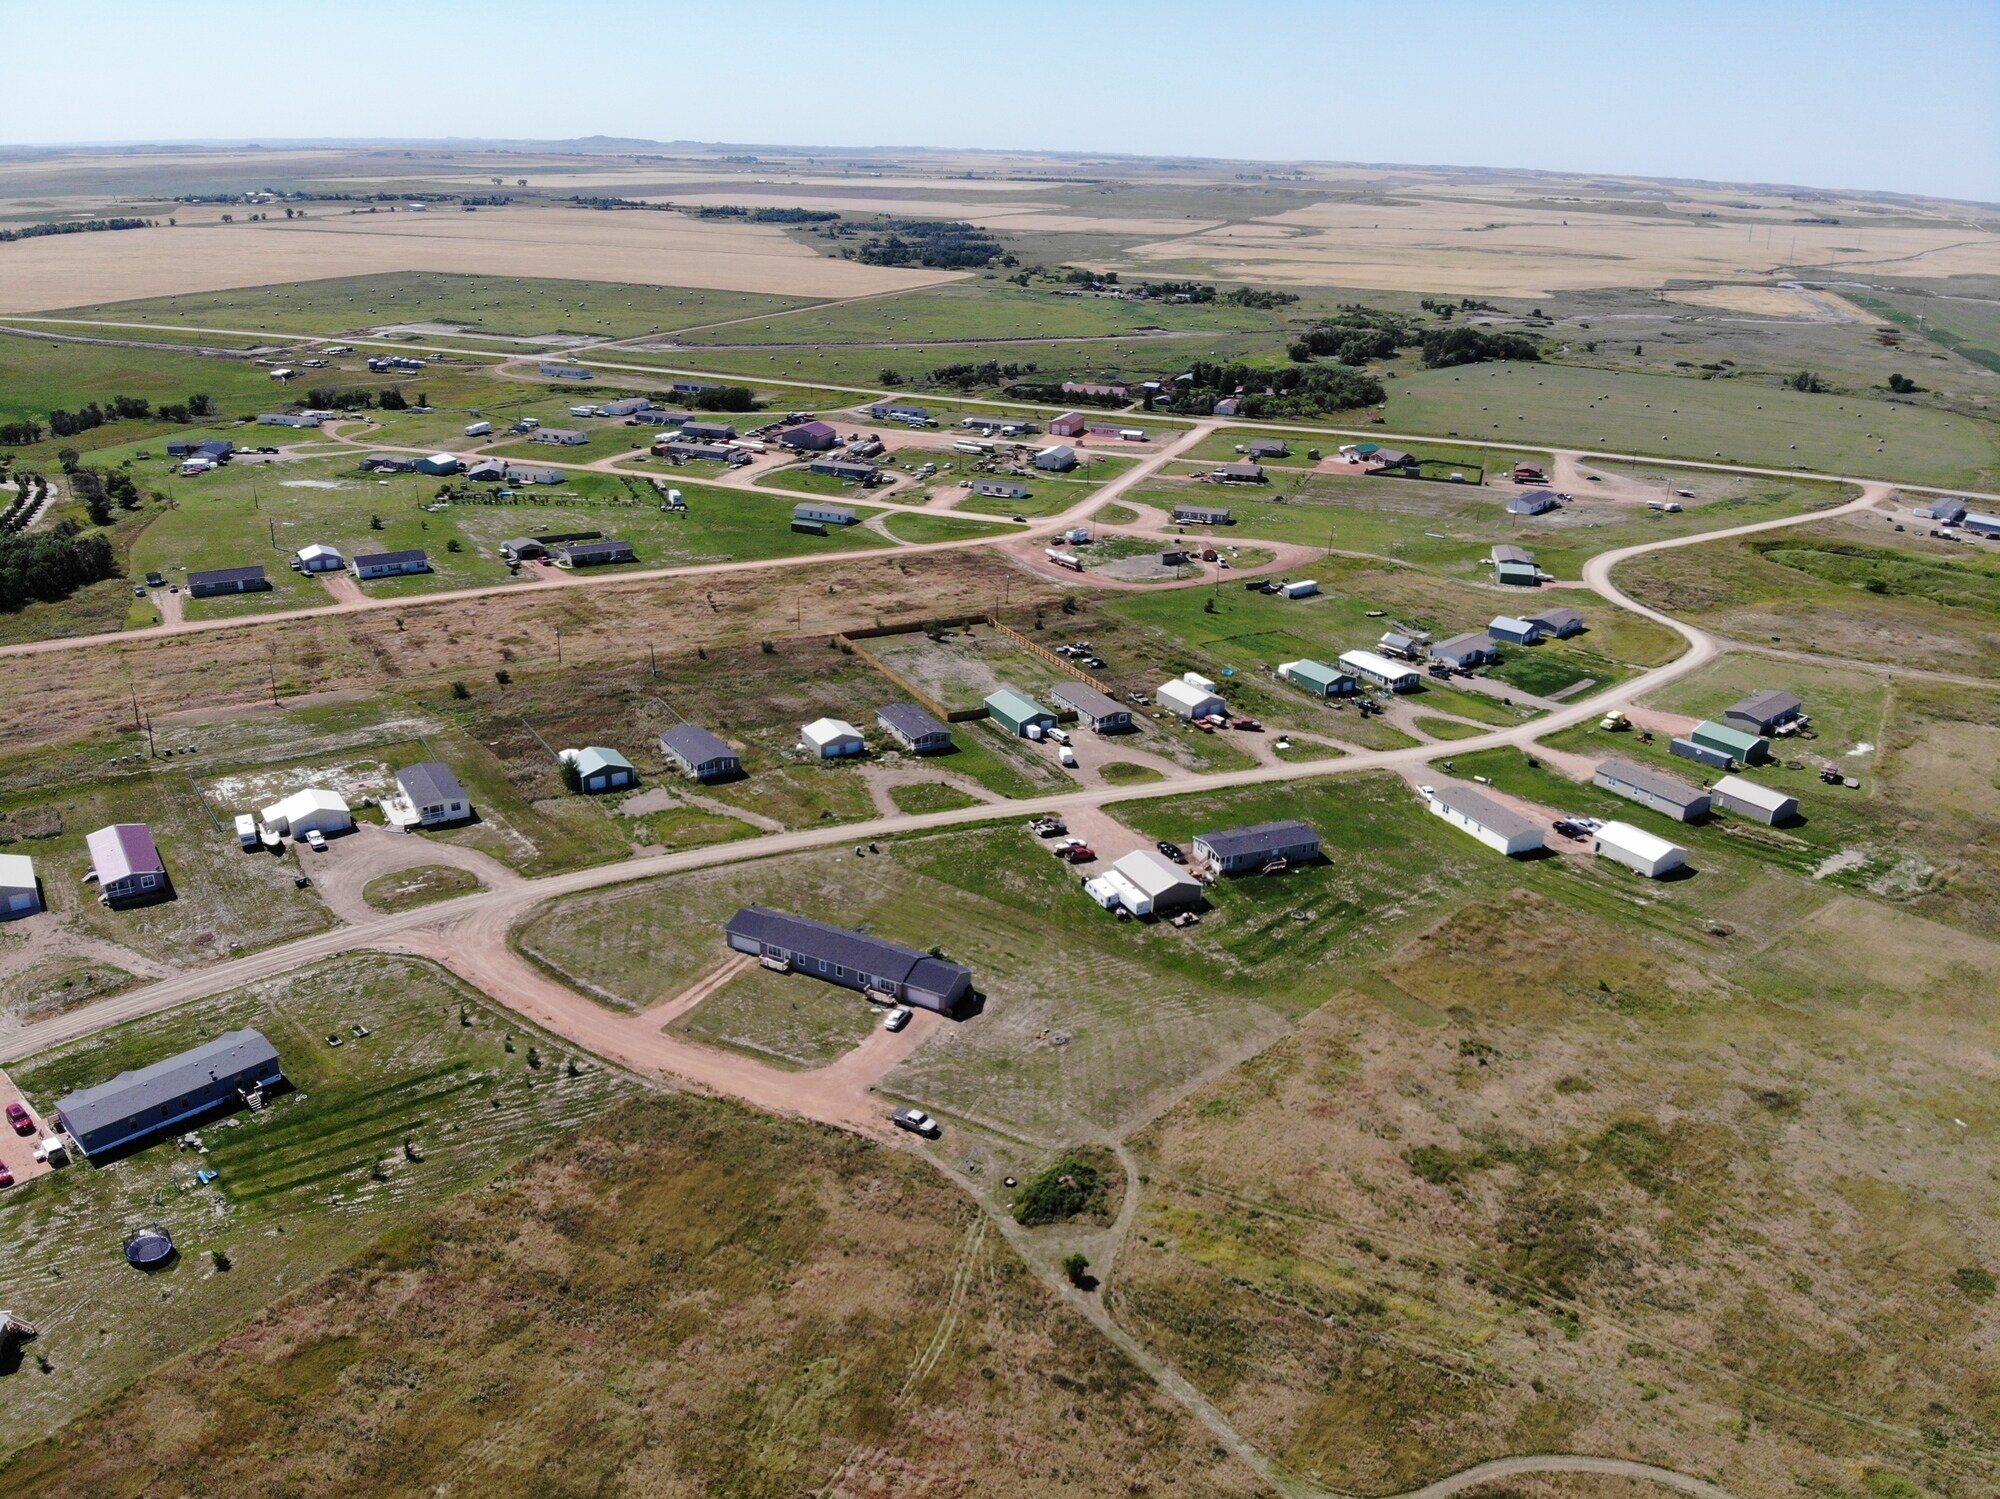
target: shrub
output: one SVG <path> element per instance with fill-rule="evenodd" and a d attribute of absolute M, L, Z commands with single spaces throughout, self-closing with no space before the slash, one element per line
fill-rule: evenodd
<path fill-rule="evenodd" d="M 463 680 L 454 680 L 451 685 L 451 696 L 456 700 L 465 700 L 470 698 L 471 694 L 469 688 Z"/>
<path fill-rule="evenodd" d="M 1021 1185 L 1013 1210 L 1016 1220 L 1023 1225 L 1037 1225 L 1065 1220 L 1089 1211 L 1101 1210 L 1104 1202 L 1104 1185 L 1097 1167 L 1073 1154 L 1066 1154 Z"/>
<path fill-rule="evenodd" d="M 1091 1283 L 1088 1258 L 1079 1252 L 1073 1252 L 1062 1259 L 1061 1268 L 1072 1285 L 1086 1290 Z"/>

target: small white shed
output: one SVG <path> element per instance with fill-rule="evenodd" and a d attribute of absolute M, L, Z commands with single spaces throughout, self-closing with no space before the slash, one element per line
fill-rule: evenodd
<path fill-rule="evenodd" d="M 1684 867 L 1688 857 L 1688 850 L 1642 829 L 1619 822 L 1606 822 L 1595 832 L 1592 852 L 1621 863 L 1648 877 L 1657 879 Z"/>
<path fill-rule="evenodd" d="M 353 818 L 346 802 L 338 793 L 322 788 L 308 788 L 295 793 L 263 809 L 261 819 L 265 825 L 296 838 L 313 831 L 325 834 L 344 832 L 352 828 Z"/>
<path fill-rule="evenodd" d="M 299 549 L 294 558 L 295 565 L 301 572 L 314 573 L 345 570 L 346 563 L 341 553 L 335 548 L 327 545 L 315 543 Z"/>
<path fill-rule="evenodd" d="M 29 856 L 14 854 L 0 854 L 0 921 L 36 914 L 43 908 L 33 859 Z"/>
<path fill-rule="evenodd" d="M 829 717 L 824 717 L 803 726 L 800 732 L 803 743 L 821 759 L 850 757 L 864 754 L 865 742 L 860 730 L 850 723 Z"/>

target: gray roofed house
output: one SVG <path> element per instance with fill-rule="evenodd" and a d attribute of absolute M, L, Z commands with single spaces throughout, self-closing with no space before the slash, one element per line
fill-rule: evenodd
<path fill-rule="evenodd" d="M 1915 512 L 1920 516 L 1936 520 L 1941 524 L 1952 525 L 1960 524 L 1966 517 L 1968 506 L 1964 500 L 1954 497 L 1935 499 L 1928 507 Z"/>
<path fill-rule="evenodd" d="M 164 1133 L 237 1098 L 244 1092 L 276 1086 L 283 1078 L 278 1052 L 258 1030 L 232 1031 L 191 1049 L 70 1094 L 56 1104 L 53 1117 L 85 1156 L 95 1156 Z"/>
<path fill-rule="evenodd" d="M 929 712 L 915 704 L 895 703 L 879 708 L 876 716 L 878 724 L 907 751 L 922 755 L 942 752 L 953 748 L 954 741 L 949 727 Z"/>
<path fill-rule="evenodd" d="M 450 768 L 439 761 L 419 763 L 397 771 L 395 778 L 403 799 L 409 803 L 411 816 L 418 825 L 433 826 L 463 819 L 471 815 L 472 807 L 464 788 Z"/>
<path fill-rule="evenodd" d="M 1172 517 L 1175 522 L 1201 524 L 1224 525 L 1233 524 L 1233 514 L 1229 508 L 1176 502 L 1173 507 Z"/>
<path fill-rule="evenodd" d="M 738 433 L 732 424 L 701 421 L 684 422 L 680 429 L 683 438 L 695 441 L 732 441 Z"/>
<path fill-rule="evenodd" d="M 1524 616 L 1527 620 L 1540 625 L 1545 633 L 1559 639 L 1567 638 L 1581 632 L 1585 627 L 1584 617 L 1576 610 L 1566 606 L 1556 606 Z"/>
<path fill-rule="evenodd" d="M 1510 856 L 1534 852 L 1545 846 L 1541 826 L 1527 817 L 1467 787 L 1448 784 L 1430 790 L 1428 798 L 1431 811 L 1494 849 Z"/>
<path fill-rule="evenodd" d="M 964 966 L 877 937 L 759 906 L 746 906 L 729 919 L 725 929 L 729 947 L 832 983 L 944 1013 L 952 1011 L 971 994 L 971 971 Z"/>
<path fill-rule="evenodd" d="M 426 573 L 431 570 L 425 550 L 420 549 L 408 549 L 374 554 L 356 554 L 350 563 L 356 578 L 364 580 L 401 575 Z"/>
<path fill-rule="evenodd" d="M 496 458 L 489 458 L 476 461 L 468 466 L 464 476 L 471 482 L 503 482 L 507 478 L 508 466 L 504 460 Z"/>
<path fill-rule="evenodd" d="M 389 453 L 371 453 L 361 460 L 359 467 L 365 471 L 390 472 L 410 472 L 415 469 L 416 460 L 408 455 Z"/>
<path fill-rule="evenodd" d="M 844 482 L 856 483 L 864 487 L 873 487 L 881 480 L 881 469 L 876 465 L 857 461 L 838 459 L 818 459 L 809 463 L 809 472 L 838 478 Z"/>
<path fill-rule="evenodd" d="M 1692 821 L 1707 816 L 1710 810 L 1710 793 L 1677 778 L 1627 760 L 1611 759 L 1600 763 L 1593 778 L 1596 785 L 1682 822 Z"/>
<path fill-rule="evenodd" d="M 1214 480 L 1225 483 L 1246 483 L 1261 484 L 1268 481 L 1261 464 L 1244 461 L 1234 461 L 1220 464 L 1212 471 L 1211 476 Z"/>
<path fill-rule="evenodd" d="M 636 561 L 636 553 L 631 543 L 617 538 L 594 539 L 566 543 L 554 549 L 553 555 L 558 566 L 569 568 Z"/>
<path fill-rule="evenodd" d="M 1430 657 L 1459 669 L 1480 665 L 1498 659 L 1499 653 L 1496 643 L 1486 632 L 1470 632 L 1429 646 Z"/>
<path fill-rule="evenodd" d="M 1247 456 L 1253 460 L 1274 457 L 1280 458 L 1289 456 L 1290 452 L 1288 444 L 1282 438 L 1252 438 L 1247 445 Z"/>
<path fill-rule="evenodd" d="M 1133 727 L 1131 711 L 1094 687 L 1082 682 L 1064 681 L 1051 688 L 1050 696 L 1057 705 L 1074 710 L 1079 718 L 1098 733 L 1123 732 Z"/>
<path fill-rule="evenodd" d="M 716 734 L 702 726 L 684 723 L 661 732 L 658 742 L 664 755 L 685 773 L 702 782 L 741 774 L 741 756 Z"/>
<path fill-rule="evenodd" d="M 271 586 L 261 564 L 240 567 L 208 570 L 190 571 L 187 580 L 188 595 L 196 598 L 225 594 L 268 590 Z"/>
<path fill-rule="evenodd" d="M 1748 695 L 1723 712 L 1722 720 L 1726 725 L 1766 737 L 1774 730 L 1801 717 L 1803 710 L 1803 700 L 1796 694 L 1777 690 L 1764 690 Z"/>
<path fill-rule="evenodd" d="M 1282 820 L 1203 833 L 1193 839 L 1196 853 L 1223 874 L 1262 869 L 1271 859 L 1282 858 L 1294 862 L 1318 858 L 1321 846 L 1320 836 L 1309 824 L 1298 820 Z"/>

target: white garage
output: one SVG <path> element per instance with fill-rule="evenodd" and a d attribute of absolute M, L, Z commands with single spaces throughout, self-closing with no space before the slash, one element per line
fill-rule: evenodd
<path fill-rule="evenodd" d="M 1619 822 L 1606 822 L 1594 833 L 1593 852 L 1623 864 L 1648 877 L 1657 879 L 1685 867 L 1689 850 L 1637 827 Z"/>
<path fill-rule="evenodd" d="M 1203 717 L 1225 715 L 1226 711 L 1225 701 L 1211 689 L 1205 689 L 1182 679 L 1173 679 L 1163 683 L 1154 694 L 1159 704 L 1191 720 Z"/>
<path fill-rule="evenodd" d="M 264 825 L 296 838 L 316 830 L 324 835 L 345 832 L 353 827 L 353 818 L 346 802 L 339 794 L 322 788 L 309 788 L 295 793 L 263 809 L 261 819 Z"/>

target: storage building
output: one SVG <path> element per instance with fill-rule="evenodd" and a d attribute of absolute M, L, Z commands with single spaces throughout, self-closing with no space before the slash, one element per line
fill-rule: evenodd
<path fill-rule="evenodd" d="M 296 569 L 307 574 L 344 570 L 346 561 L 335 547 L 315 543 L 300 549 L 295 553 L 293 561 Z"/>
<path fill-rule="evenodd" d="M 1728 726 L 1766 737 L 1803 717 L 1803 700 L 1794 693 L 1772 690 L 1764 690 L 1748 695 L 1723 712 L 1721 721 Z"/>
<path fill-rule="evenodd" d="M 738 433 L 732 424 L 703 421 L 690 421 L 682 424 L 680 431 L 684 439 L 697 442 L 722 442 L 733 441 Z"/>
<path fill-rule="evenodd" d="M 1933 501 L 1929 506 L 1917 509 L 1914 513 L 1918 518 L 1931 519 L 1945 525 L 1955 526 L 1965 519 L 1968 507 L 1964 500 L 1954 497 L 1947 497 Z"/>
<path fill-rule="evenodd" d="M 196 598 L 270 590 L 271 585 L 261 564 L 240 567 L 210 570 L 190 571 L 187 580 L 187 590 L 190 596 Z"/>
<path fill-rule="evenodd" d="M 395 773 L 399 796 L 385 803 L 384 809 L 392 822 L 398 821 L 396 813 L 403 813 L 402 825 L 437 826 L 463 820 L 471 816 L 473 808 L 465 789 L 449 767 L 433 760 L 404 768 Z"/>
<path fill-rule="evenodd" d="M 1133 727 L 1131 711 L 1094 687 L 1082 682 L 1062 682 L 1052 689 L 1051 696 L 1059 706 L 1073 710 L 1081 722 L 1100 734 L 1127 732 Z"/>
<path fill-rule="evenodd" d="M 962 965 L 877 937 L 763 907 L 751 906 L 740 909 L 725 926 L 728 945 L 736 951 L 757 956 L 770 963 L 874 996 L 943 1013 L 953 1011 L 972 994 L 972 972 Z"/>
<path fill-rule="evenodd" d="M 822 717 L 802 726 L 801 737 L 804 744 L 821 759 L 833 759 L 860 756 L 865 752 L 865 741 L 860 731 L 852 723 L 829 717 Z"/>
<path fill-rule="evenodd" d="M 1674 777 L 1627 760 L 1611 758 L 1598 765 L 1593 780 L 1596 785 L 1682 822 L 1687 822 L 1708 816 L 1711 800 L 1706 792 Z"/>
<path fill-rule="evenodd" d="M 1039 451 L 1035 456 L 1032 464 L 1039 470 L 1050 472 L 1067 472 L 1076 468 L 1080 461 L 1074 448 L 1066 444 L 1059 444 Z"/>
<path fill-rule="evenodd" d="M 1566 639 L 1582 632 L 1585 627 L 1584 617 L 1576 610 L 1563 605 L 1539 611 L 1524 618 L 1541 626 L 1544 635 L 1559 639 Z"/>
<path fill-rule="evenodd" d="M 1771 758 L 1770 742 L 1758 734 L 1713 721 L 1705 721 L 1696 725 L 1686 736 L 1695 742 L 1728 754 L 1746 764 L 1764 763 Z"/>
<path fill-rule="evenodd" d="M 459 458 L 449 453 L 437 453 L 415 459 L 411 465 L 414 471 L 433 476 L 446 476 L 459 473 L 465 467 Z"/>
<path fill-rule="evenodd" d="M 1153 850 L 1143 849 L 1127 854 L 1114 862 L 1104 877 L 1123 887 L 1118 890 L 1120 901 L 1134 916 L 1162 915 L 1200 904 L 1203 899 L 1202 887 L 1186 868 L 1174 864 Z"/>
<path fill-rule="evenodd" d="M 1545 631 L 1538 620 L 1508 616 L 1498 616 L 1490 622 L 1486 633 L 1497 640 L 1520 645 L 1539 645 Z"/>
<path fill-rule="evenodd" d="M 17 854 L 0 854 L 0 920 L 8 920 L 35 914 L 44 908 L 33 858 Z"/>
<path fill-rule="evenodd" d="M 1318 859 L 1321 847 L 1320 835 L 1308 824 L 1298 820 L 1282 820 L 1197 834 L 1192 843 L 1196 856 L 1222 875 L 1259 871 L 1275 858 L 1297 863 Z"/>
<path fill-rule="evenodd" d="M 357 580 L 370 580 L 386 577 L 427 573 L 431 571 L 426 552 L 421 549 L 407 549 L 376 554 L 358 554 L 353 558 L 352 567 Z"/>
<path fill-rule="evenodd" d="M 1799 814 L 1799 803 L 1797 798 L 1778 789 L 1733 774 L 1722 776 L 1710 790 L 1714 805 L 1744 817 L 1769 825 L 1776 825 L 1793 821 Z"/>
<path fill-rule="evenodd" d="M 858 523 L 859 517 L 853 510 L 844 507 L 818 502 L 809 501 L 796 504 L 793 513 L 793 520 L 844 526 L 850 526 Z"/>
<path fill-rule="evenodd" d="M 1593 833 L 1593 853 L 1623 864 L 1650 878 L 1660 878 L 1684 867 L 1688 857 L 1688 850 L 1646 831 L 1621 822 L 1606 822 Z"/>
<path fill-rule="evenodd" d="M 985 705 L 992 719 L 1017 736 L 1024 735 L 1031 726 L 1045 730 L 1056 723 L 1056 714 L 1026 695 L 1012 689 L 1001 689 L 985 698 Z"/>
<path fill-rule="evenodd" d="M 1280 677 L 1320 697 L 1330 697 L 1351 695 L 1358 690 L 1358 682 L 1353 674 L 1310 658 L 1280 663 L 1276 670 Z"/>
<path fill-rule="evenodd" d="M 1338 663 L 1341 669 L 1352 674 L 1360 681 L 1398 693 L 1414 691 L 1421 685 L 1420 675 L 1409 664 L 1369 651 L 1351 651 L 1341 654 Z"/>
<path fill-rule="evenodd" d="M 694 779 L 705 782 L 737 776 L 742 772 L 740 756 L 712 731 L 698 725 L 683 723 L 662 732 L 659 737 L 659 744 L 664 757 Z"/>
<path fill-rule="evenodd" d="M 637 784 L 637 770 L 628 759 L 615 749 L 601 746 L 591 746 L 578 750 L 564 750 L 560 757 L 575 769 L 580 791 L 589 794 L 597 794 Z"/>
<path fill-rule="evenodd" d="M 1182 524 L 1221 525 L 1233 525 L 1233 515 L 1230 508 L 1177 502 L 1172 509 L 1173 521 Z"/>
<path fill-rule="evenodd" d="M 1169 709 L 1190 720 L 1227 714 L 1224 700 L 1213 691 L 1196 686 L 1182 679 L 1172 679 L 1160 685 L 1155 694 L 1156 700 L 1161 706 Z"/>
<path fill-rule="evenodd" d="M 907 752 L 922 755 L 945 753 L 955 746 L 950 728 L 926 710 L 914 704 L 897 703 L 882 706 L 876 714 L 878 725 Z"/>
<path fill-rule="evenodd" d="M 1421 659 L 1428 649 L 1429 635 L 1421 633 L 1414 634 L 1397 631 L 1384 632 L 1377 644 L 1380 652 L 1392 657 L 1413 660 Z"/>
<path fill-rule="evenodd" d="M 1030 498 L 1032 493 L 1028 486 L 1013 480 L 987 479 L 974 479 L 971 486 L 974 493 L 979 496 L 1018 500 Z"/>
<path fill-rule="evenodd" d="M 126 823 L 100 828 L 87 835 L 86 843 L 101 902 L 113 907 L 164 898 L 172 890 L 162 860 L 149 829 L 144 824 Z"/>
<path fill-rule="evenodd" d="M 1496 581 L 1507 585 L 1538 587 L 1541 576 L 1531 551 L 1509 544 L 1497 544 L 1492 549 L 1492 558 L 1496 573 Z"/>
<path fill-rule="evenodd" d="M 1540 826 L 1528 818 L 1497 802 L 1465 787 L 1450 785 L 1431 789 L 1425 799 L 1431 812 L 1465 831 L 1484 844 L 1508 856 L 1522 855 L 1544 848 L 1544 835 Z"/>
<path fill-rule="evenodd" d="M 283 1076 L 278 1052 L 258 1030 L 246 1029 L 226 1033 L 191 1049 L 139 1069 L 124 1072 L 103 1083 L 75 1091 L 57 1102 L 53 1119 L 86 1157 L 95 1157 L 172 1132 L 201 1117 L 281 1084 Z"/>
<path fill-rule="evenodd" d="M 2000 516 L 1972 512 L 1968 511 L 1964 516 L 1961 523 L 1964 529 L 1972 534 L 1988 539 L 2000 538 Z"/>
<path fill-rule="evenodd" d="M 1052 436 L 1067 437 L 1081 437 L 1087 429 L 1087 418 L 1080 412 L 1067 412 L 1050 421 L 1048 431 Z"/>
<path fill-rule="evenodd" d="M 295 838 L 303 838 L 307 833 L 336 834 L 352 830 L 353 818 L 346 802 L 338 793 L 324 788 L 306 788 L 263 808 L 259 818 L 265 826 Z"/>
<path fill-rule="evenodd" d="M 1670 740 L 1669 749 L 1671 755 L 1690 760 L 1713 769 L 1728 770 L 1736 763 L 1734 757 L 1729 753 L 1684 737 L 1675 737 Z"/>
<path fill-rule="evenodd" d="M 836 459 L 819 459 L 810 463 L 809 472 L 835 477 L 846 483 L 853 483 L 865 488 L 872 487 L 881 480 L 881 470 L 876 465 L 855 461 Z"/>
<path fill-rule="evenodd" d="M 1473 632 L 1453 637 L 1445 641 L 1432 644 L 1429 649 L 1430 658 L 1461 670 L 1497 661 L 1499 654 L 1496 643 L 1491 636 L 1483 632 Z"/>
<path fill-rule="evenodd" d="M 785 429 L 777 434 L 777 440 L 781 445 L 799 451 L 826 451 L 839 445 L 838 433 L 834 427 L 823 421 L 813 420 Z"/>

